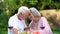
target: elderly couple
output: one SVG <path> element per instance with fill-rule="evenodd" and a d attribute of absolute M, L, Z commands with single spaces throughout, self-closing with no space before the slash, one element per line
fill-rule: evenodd
<path fill-rule="evenodd" d="M 18 9 L 18 13 L 14 15 L 11 17 L 10 18 L 8 22 L 8 34 L 18 34 L 18 31 L 23 31 L 24 29 L 25 28 L 29 28 L 33 30 L 40 30 L 40 34 L 52 34 L 52 31 L 48 23 L 46 18 L 45 17 L 41 17 L 41 16 L 37 9 L 33 7 L 29 9 L 27 8 L 29 7 L 23 6 Z M 26 25 L 25 19 L 27 18 L 27 17 L 31 19 L 32 20 L 28 27 Z"/>

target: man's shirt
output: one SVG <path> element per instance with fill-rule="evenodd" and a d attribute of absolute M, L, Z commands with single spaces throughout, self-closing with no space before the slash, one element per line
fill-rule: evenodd
<path fill-rule="evenodd" d="M 15 28 L 20 31 L 23 30 L 24 30 L 25 27 L 27 27 L 25 23 L 25 20 L 19 20 L 17 16 L 17 14 L 13 15 L 15 16 L 10 17 L 9 21 L 8 22 L 8 27 L 11 27 Z M 13 34 L 12 30 L 8 28 L 8 34 Z"/>

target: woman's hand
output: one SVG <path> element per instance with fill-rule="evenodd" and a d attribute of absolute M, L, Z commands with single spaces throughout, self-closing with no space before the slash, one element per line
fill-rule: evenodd
<path fill-rule="evenodd" d="M 28 27 L 23 29 L 26 30 L 26 31 L 31 29 L 29 28 L 31 27 Z"/>

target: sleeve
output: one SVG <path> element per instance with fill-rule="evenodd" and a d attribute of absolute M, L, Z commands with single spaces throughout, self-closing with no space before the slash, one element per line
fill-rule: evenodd
<path fill-rule="evenodd" d="M 34 24 L 32 20 L 31 23 L 29 25 L 30 28 L 34 29 Z"/>
<path fill-rule="evenodd" d="M 26 23 L 25 25 L 25 29 L 27 27 Z"/>
<path fill-rule="evenodd" d="M 26 20 L 24 20 L 25 28 L 27 27 L 26 22 Z"/>
<path fill-rule="evenodd" d="M 8 22 L 8 27 L 12 27 L 17 29 L 18 31 L 18 27 L 15 20 L 12 19 L 14 18 L 10 18 Z"/>
<path fill-rule="evenodd" d="M 43 26 L 45 26 L 45 30 L 46 30 L 50 33 L 48 34 L 52 34 L 52 31 L 50 27 L 46 18 L 44 16 L 42 19 Z"/>
<path fill-rule="evenodd" d="M 11 26 L 13 26 L 13 22 L 11 18 L 10 18 L 8 22 L 8 27 Z"/>

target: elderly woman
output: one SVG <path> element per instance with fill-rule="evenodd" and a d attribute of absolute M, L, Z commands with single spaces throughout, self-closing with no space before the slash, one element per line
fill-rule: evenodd
<path fill-rule="evenodd" d="M 47 20 L 45 17 L 41 17 L 41 15 L 38 11 L 38 10 L 34 8 L 30 8 L 31 13 L 30 14 L 29 18 L 32 20 L 30 24 L 29 23 L 29 27 L 33 30 L 40 30 L 40 33 L 43 34 L 52 34 L 52 32 Z"/>

